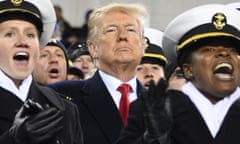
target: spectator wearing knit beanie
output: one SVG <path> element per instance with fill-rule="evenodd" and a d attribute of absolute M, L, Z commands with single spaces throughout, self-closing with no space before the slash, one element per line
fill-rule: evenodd
<path fill-rule="evenodd" d="M 66 49 L 64 45 L 59 41 L 55 39 L 51 39 L 46 45 L 46 46 L 40 49 L 40 56 L 38 61 L 33 72 L 33 76 L 36 81 L 40 84 L 42 85 L 46 85 L 61 81 L 66 80 L 66 78 L 69 66 L 68 58 Z"/>

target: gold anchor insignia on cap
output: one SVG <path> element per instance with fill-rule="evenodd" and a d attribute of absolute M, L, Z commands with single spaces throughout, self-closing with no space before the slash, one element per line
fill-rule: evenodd
<path fill-rule="evenodd" d="M 16 6 L 18 6 L 24 1 L 22 0 L 11 0 L 11 3 Z"/>
<path fill-rule="evenodd" d="M 226 24 L 226 18 L 224 14 L 222 13 L 218 13 L 213 16 L 213 20 L 212 21 L 214 22 L 212 22 L 216 29 L 219 30 L 223 29 Z"/>

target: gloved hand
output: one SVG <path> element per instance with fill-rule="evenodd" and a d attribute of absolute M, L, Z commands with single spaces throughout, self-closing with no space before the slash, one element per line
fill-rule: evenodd
<path fill-rule="evenodd" d="M 145 106 L 145 111 L 144 115 L 146 130 L 144 134 L 144 143 L 149 144 L 168 144 L 170 143 L 169 134 L 171 127 L 172 121 L 170 109 L 170 105 L 169 101 L 167 101 L 165 93 L 168 85 L 167 81 L 163 79 L 161 79 L 156 86 L 152 80 L 150 83 L 149 91 L 143 94 L 143 98 Z"/>
<path fill-rule="evenodd" d="M 29 100 L 22 106 L 16 115 L 15 118 L 14 122 L 9 132 L 14 137 L 15 141 L 19 144 L 38 144 L 43 141 L 47 140 L 50 138 L 55 138 L 55 136 L 63 127 L 61 124 L 63 117 L 61 114 L 60 110 L 58 110 L 54 107 L 52 107 L 44 109 L 43 108 L 40 104 Z"/>

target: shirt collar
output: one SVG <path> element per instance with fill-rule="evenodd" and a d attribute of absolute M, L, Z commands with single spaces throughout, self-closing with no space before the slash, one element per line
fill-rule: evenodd
<path fill-rule="evenodd" d="M 133 91 L 131 92 L 136 92 L 137 86 L 137 81 L 136 77 L 134 77 L 130 80 L 127 82 L 123 82 L 120 80 L 100 70 L 99 69 L 99 73 L 103 80 L 103 81 L 107 87 L 108 88 L 110 88 L 114 90 L 118 90 L 117 89 L 122 83 L 126 83 L 130 85 Z"/>
<path fill-rule="evenodd" d="M 32 75 L 30 75 L 25 79 L 22 81 L 22 83 L 18 89 L 15 84 L 9 77 L 4 74 L 4 72 L 0 70 L 0 78 L 1 76 L 0 83 L 0 87 L 1 87 L 11 92 L 17 96 L 17 97 L 23 101 L 25 101 L 27 98 L 28 93 L 30 86 L 32 82 Z"/>

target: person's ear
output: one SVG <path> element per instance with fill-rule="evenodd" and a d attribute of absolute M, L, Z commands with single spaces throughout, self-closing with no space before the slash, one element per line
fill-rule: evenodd
<path fill-rule="evenodd" d="M 142 52 L 142 57 L 143 57 L 148 46 L 147 39 L 144 37 L 141 42 Z"/>
<path fill-rule="evenodd" d="M 88 41 L 87 45 L 88 43 L 88 48 L 89 52 L 93 59 L 96 59 L 98 56 L 97 52 L 97 48 L 94 44 L 93 42 Z"/>
<path fill-rule="evenodd" d="M 146 50 L 148 46 L 148 42 L 146 41 L 148 41 L 146 37 L 143 37 L 142 40 L 142 47 L 144 48 L 144 52 Z"/>
<path fill-rule="evenodd" d="M 184 75 L 186 79 L 191 80 L 193 78 L 192 65 L 190 64 L 183 64 L 182 68 Z"/>

